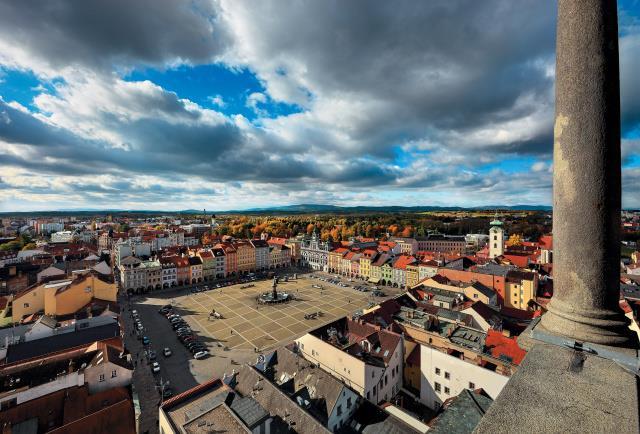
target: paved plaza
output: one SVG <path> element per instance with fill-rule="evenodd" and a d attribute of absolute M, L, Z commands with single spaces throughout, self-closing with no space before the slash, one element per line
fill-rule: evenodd
<path fill-rule="evenodd" d="M 272 306 L 258 305 L 256 297 L 260 294 L 271 290 L 272 280 L 253 281 L 253 287 L 241 288 L 247 284 L 239 284 L 198 293 L 191 293 L 189 288 L 164 291 L 133 297 L 130 303 L 123 301 L 127 348 L 131 351 L 137 366 L 134 375 L 134 384 L 139 394 L 142 413 L 140 423 L 142 432 L 157 433 L 157 404 L 161 401 L 156 387 L 161 380 L 169 384 L 175 395 L 213 378 L 221 378 L 225 373 L 230 374 L 243 363 L 255 363 L 257 351 L 264 352 L 288 343 L 312 329 L 366 307 L 372 302 L 380 302 L 384 298 L 372 297 L 371 292 L 359 292 L 350 287 L 341 287 L 303 275 L 299 279 L 278 283 L 278 290 L 292 294 L 295 299 L 287 303 Z M 157 312 L 159 308 L 170 302 L 176 311 L 187 321 L 200 340 L 208 346 L 211 356 L 196 361 L 179 341 L 165 317 Z M 142 343 L 130 332 L 133 328 L 130 313 L 131 308 L 139 312 L 144 328 L 143 334 L 151 339 L 151 347 L 157 352 L 161 373 L 154 375 L 144 357 Z M 171 348 L 173 355 L 167 359 L 159 354 L 165 346 Z M 317 312 L 323 313 L 314 319 L 305 319 L 305 314 Z M 222 315 L 222 319 L 215 319 L 209 315 L 213 309 Z M 316 273 L 327 277 L 326 273 Z"/>
<path fill-rule="evenodd" d="M 370 293 L 359 292 L 351 288 L 340 287 L 308 277 L 303 277 L 297 280 L 278 283 L 278 290 L 292 294 L 295 299 L 285 304 L 273 305 L 259 305 L 256 300 L 257 295 L 271 290 L 272 281 L 266 280 L 254 282 L 255 287 L 247 288 L 236 285 L 200 293 L 173 298 L 174 304 L 187 320 L 195 322 L 199 329 L 220 345 L 231 350 L 255 350 L 262 351 L 288 342 L 314 328 L 368 306 L 372 299 Z M 322 312 L 316 319 L 305 319 L 305 314 Z M 223 319 L 216 319 L 209 315 L 214 310 L 222 315 Z M 315 285 L 324 287 L 319 290 Z"/>

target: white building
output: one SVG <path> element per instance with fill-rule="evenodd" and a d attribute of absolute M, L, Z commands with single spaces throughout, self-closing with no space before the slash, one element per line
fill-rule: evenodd
<path fill-rule="evenodd" d="M 73 239 L 74 233 L 71 231 L 59 231 L 61 232 L 56 232 L 51 234 L 51 242 L 54 243 L 67 243 L 72 241 Z"/>
<path fill-rule="evenodd" d="M 113 248 L 113 252 L 112 256 L 114 259 L 115 266 L 119 266 L 121 260 L 129 256 L 141 257 L 146 256 L 151 256 L 151 243 L 143 242 L 138 241 L 134 238 L 127 239 L 129 240 L 116 243 Z"/>
<path fill-rule="evenodd" d="M 328 271 L 328 256 L 330 249 L 329 243 L 321 241 L 316 231 L 314 231 L 311 238 L 302 240 L 300 249 L 301 259 L 301 265 L 309 267 L 315 270 Z"/>
<path fill-rule="evenodd" d="M 119 269 L 122 288 L 129 291 L 138 291 L 138 292 L 155 289 L 160 289 L 163 285 L 163 281 L 162 266 L 158 260 L 143 261 L 133 256 L 128 256 L 120 261 Z"/>
<path fill-rule="evenodd" d="M 269 269 L 271 261 L 269 247 L 268 243 L 266 241 L 259 239 L 251 240 L 251 244 L 255 250 L 255 269 L 259 271 Z"/>
<path fill-rule="evenodd" d="M 421 345 L 420 352 L 421 370 L 420 401 L 432 409 L 438 409 L 445 400 L 456 396 L 465 389 L 473 389 L 482 388 L 491 398 L 495 400 L 510 378 L 470 362 L 425 345 Z"/>
<path fill-rule="evenodd" d="M 161 264 L 162 272 L 162 287 L 165 288 L 176 286 L 178 284 L 177 273 L 177 265 L 172 257 L 163 257 L 158 260 Z"/>
<path fill-rule="evenodd" d="M 383 400 L 390 400 L 398 393 L 403 383 L 403 341 L 401 335 L 385 330 L 379 330 L 374 326 L 343 318 L 306 334 L 295 341 L 299 352 L 308 360 L 343 382 L 369 401 L 376 404 Z"/>
<path fill-rule="evenodd" d="M 494 258 L 503 255 L 504 251 L 504 235 L 503 223 L 496 218 L 489 223 L 491 227 L 489 231 L 489 258 Z"/>
<path fill-rule="evenodd" d="M 465 240 L 467 244 L 467 249 L 474 251 L 480 249 L 486 245 L 490 237 L 486 234 L 465 234 Z"/>
<path fill-rule="evenodd" d="M 224 250 L 220 248 L 211 249 L 215 259 L 214 278 L 222 278 L 226 277 L 226 256 Z"/>
<path fill-rule="evenodd" d="M 42 234 L 48 234 L 56 232 L 64 231 L 64 224 L 56 222 L 49 222 L 47 223 L 36 223 L 35 225 L 37 233 Z"/>

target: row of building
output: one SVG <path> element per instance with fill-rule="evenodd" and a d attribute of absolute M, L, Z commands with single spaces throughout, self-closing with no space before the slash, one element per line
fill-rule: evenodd
<path fill-rule="evenodd" d="M 161 252 L 162 256 L 146 259 L 131 255 L 117 261 L 120 279 L 123 289 L 130 291 L 144 291 L 198 283 L 256 272 L 287 267 L 291 265 L 291 249 L 278 241 L 267 241 L 259 239 L 249 240 L 236 240 L 230 238 L 211 247 L 206 247 L 188 249 L 186 253 L 177 254 L 173 251 Z"/>

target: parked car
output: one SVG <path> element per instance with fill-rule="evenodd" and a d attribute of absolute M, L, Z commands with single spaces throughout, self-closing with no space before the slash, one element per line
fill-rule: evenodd
<path fill-rule="evenodd" d="M 143 345 L 148 345 L 150 344 L 150 340 L 147 336 L 143 336 L 142 341 Z"/>
<path fill-rule="evenodd" d="M 196 359 L 200 359 L 204 358 L 209 355 L 208 351 L 204 350 L 199 352 L 198 352 L 194 354 L 194 358 Z"/>
<path fill-rule="evenodd" d="M 169 398 L 173 396 L 173 392 L 171 388 L 167 387 L 163 389 L 162 396 L 165 399 Z"/>
<path fill-rule="evenodd" d="M 153 350 L 149 350 L 148 352 L 148 356 L 149 360 L 155 360 L 157 356 L 155 351 Z"/>
<path fill-rule="evenodd" d="M 160 366 L 158 362 L 153 362 L 151 366 L 152 372 L 155 373 L 159 373 L 160 371 Z"/>
<path fill-rule="evenodd" d="M 170 348 L 169 347 L 165 347 L 163 351 L 163 355 L 166 357 L 168 357 L 172 355 L 172 352 Z"/>

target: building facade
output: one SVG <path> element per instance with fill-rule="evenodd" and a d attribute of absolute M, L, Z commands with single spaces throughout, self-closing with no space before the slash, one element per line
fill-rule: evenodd
<path fill-rule="evenodd" d="M 301 259 L 301 265 L 308 267 L 314 270 L 324 271 L 328 271 L 328 257 L 330 250 L 330 244 L 321 240 L 316 232 L 314 231 L 311 237 L 302 240 L 300 249 Z"/>

